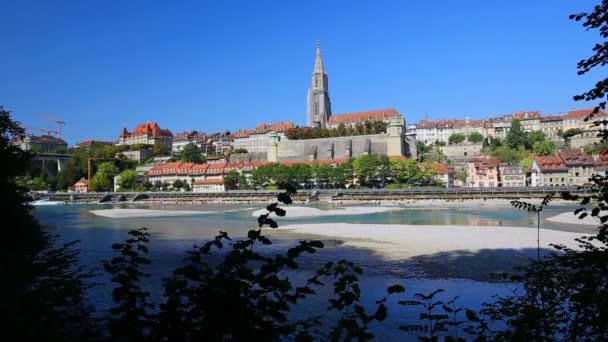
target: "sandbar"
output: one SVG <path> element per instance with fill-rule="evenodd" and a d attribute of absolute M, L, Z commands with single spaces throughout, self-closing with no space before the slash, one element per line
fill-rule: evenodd
<path fill-rule="evenodd" d="M 111 209 L 95 210 L 89 211 L 96 215 L 105 217 L 114 218 L 122 218 L 145 217 L 159 217 L 176 216 L 193 215 L 213 213 L 209 211 L 197 211 L 175 210 L 164 210 L 142 209 L 134 209 L 116 208 Z"/>
<path fill-rule="evenodd" d="M 601 225 L 601 221 L 600 221 L 599 217 L 594 217 L 590 216 L 591 211 L 587 211 L 588 215 L 580 220 L 579 217 L 580 214 L 576 215 L 572 212 L 567 212 L 554 216 L 547 218 L 546 220 L 554 222 L 569 224 L 580 225 L 588 225 L 597 226 Z M 608 213 L 603 212 L 602 215 L 608 214 Z"/>
<path fill-rule="evenodd" d="M 292 206 L 281 206 L 288 212 L 284 218 L 288 219 L 291 218 L 314 217 L 327 216 L 352 215 L 356 215 L 371 214 L 404 209 L 396 206 L 353 206 L 324 210 L 314 207 Z M 261 209 L 253 212 L 252 215 L 256 217 L 260 215 L 269 213 L 266 209 Z M 272 212 L 271 217 L 276 216 Z"/>
<path fill-rule="evenodd" d="M 467 226 L 411 225 L 365 224 L 331 223 L 322 224 L 304 224 L 281 226 L 281 230 L 320 236 L 333 239 L 343 240 L 346 246 L 369 249 L 387 260 L 401 260 L 419 256 L 453 251 L 510 250 L 537 249 L 537 230 L 532 228 L 496 226 Z M 540 248 L 551 248 L 549 244 L 562 244 L 574 249 L 578 249 L 578 243 L 573 240 L 589 234 L 566 232 L 553 230 L 541 229 L 540 234 Z"/>

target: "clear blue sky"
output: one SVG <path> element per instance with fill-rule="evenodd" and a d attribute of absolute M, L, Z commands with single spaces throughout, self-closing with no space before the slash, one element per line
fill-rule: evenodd
<path fill-rule="evenodd" d="M 408 124 L 424 118 L 479 118 L 518 111 L 539 110 L 549 115 L 590 105 L 572 101 L 572 96 L 593 86 L 600 75 L 576 76 L 576 63 L 591 54 L 592 45 L 599 40 L 598 32 L 586 32 L 579 23 L 568 20 L 568 14 L 592 9 L 593 1 L 550 0 L 474 1 L 177 1 L 6 1 L 1 1 L 0 103 L 19 121 L 34 127 L 55 128 L 55 124 L 36 115 L 45 113 L 65 120 L 64 137 L 70 145 L 86 139 L 116 140 L 122 127 L 133 128 L 136 124 L 154 121 L 175 132 L 191 128 L 208 132 L 249 128 L 264 122 L 290 121 L 305 125 L 306 95 L 313 69 L 316 40 L 321 40 L 324 63 L 329 79 L 332 108 L 334 114 L 394 107 L 404 115 Z"/>

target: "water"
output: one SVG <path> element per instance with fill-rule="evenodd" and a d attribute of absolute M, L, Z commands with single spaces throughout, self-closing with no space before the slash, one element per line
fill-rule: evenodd
<path fill-rule="evenodd" d="M 162 300 L 160 281 L 179 265 L 187 250 L 212 238 L 219 230 L 226 231 L 232 237 L 243 237 L 248 230 L 256 227 L 256 222 L 251 213 L 264 205 L 222 205 L 216 204 L 191 206 L 159 205 L 121 205 L 130 208 L 215 211 L 207 214 L 152 218 L 128 218 L 114 219 L 93 215 L 89 211 L 114 207 L 110 205 L 74 205 L 37 207 L 34 212 L 37 218 L 64 241 L 80 240 L 82 264 L 92 267 L 101 274 L 97 279 L 102 285 L 93 288 L 88 296 L 100 314 L 104 312 L 112 305 L 109 278 L 102 272 L 101 261 L 112 257 L 111 244 L 125 240 L 128 230 L 143 227 L 148 228 L 151 235 L 150 256 L 152 263 L 146 270 L 152 275 L 145 285 L 157 302 Z M 492 294 L 508 294 L 519 286 L 512 284 L 503 284 L 490 282 L 489 272 L 508 270 L 516 264 L 525 262 L 535 255 L 535 251 L 526 251 L 516 256 L 504 251 L 489 251 L 477 253 L 429 256 L 407 260 L 387 261 L 367 250 L 344 247 L 340 241 L 326 240 L 326 248 L 311 256 L 305 256 L 300 264 L 303 268 L 293 277 L 297 280 L 303 280 L 326 262 L 344 258 L 355 262 L 366 271 L 361 279 L 361 287 L 365 295 L 363 301 L 370 309 L 374 307 L 374 301 L 383 297 L 386 287 L 398 283 L 406 287 L 405 299 L 411 299 L 416 292 L 429 293 L 438 288 L 446 289 L 443 299 L 460 296 L 459 304 L 472 308 L 479 308 L 481 302 L 489 300 Z M 536 228 L 536 216 L 529 213 L 508 208 L 474 208 L 406 209 L 375 214 L 333 216 L 293 219 L 279 219 L 279 224 L 344 222 L 351 223 L 382 224 L 511 226 Z M 416 321 L 418 309 L 397 306 L 394 301 L 389 303 L 389 320 L 374 328 L 379 340 L 397 340 L 408 339 L 396 327 Z M 264 248 L 267 253 L 282 251 L 295 244 L 298 239 L 311 237 L 283 231 L 273 231 L 269 234 L 274 244 Z M 307 301 L 303 307 L 298 307 L 298 315 L 317 314 L 324 312 L 327 306 L 326 298 L 315 298 Z M 543 228 L 575 232 L 594 233 L 594 227 L 564 225 L 543 220 Z M 566 211 L 573 211 L 574 207 L 553 206 L 543 211 L 543 217 L 550 217 Z M 322 210 L 332 206 L 321 206 Z"/>

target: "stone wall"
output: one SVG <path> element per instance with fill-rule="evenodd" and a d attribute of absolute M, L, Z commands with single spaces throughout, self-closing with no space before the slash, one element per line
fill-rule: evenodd
<path fill-rule="evenodd" d="M 276 148 L 276 156 L 273 156 L 274 149 L 269 149 L 268 160 L 273 161 L 273 157 L 278 161 L 317 160 L 344 159 L 357 157 L 369 154 L 373 154 L 404 155 L 405 149 L 404 137 L 401 135 L 396 136 L 388 133 L 386 134 L 369 135 L 300 140 L 278 141 Z"/>

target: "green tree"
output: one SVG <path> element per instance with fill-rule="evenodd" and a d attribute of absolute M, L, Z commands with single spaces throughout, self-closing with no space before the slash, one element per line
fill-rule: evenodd
<path fill-rule="evenodd" d="M 504 162 L 511 164 L 518 164 L 520 160 L 524 157 L 525 152 L 524 152 L 504 146 L 496 148 L 491 154 L 496 157 L 499 161 Z"/>
<path fill-rule="evenodd" d="M 224 177 L 224 183 L 227 190 L 234 190 L 238 188 L 239 182 L 239 173 L 235 170 L 230 170 Z"/>
<path fill-rule="evenodd" d="M 531 155 L 520 160 L 518 164 L 523 167 L 524 170 L 529 170 L 532 168 L 533 162 L 533 158 Z"/>
<path fill-rule="evenodd" d="M 98 170 L 92 178 L 91 187 L 93 191 L 111 191 L 113 184 L 113 177 L 119 173 L 119 169 L 111 162 L 105 162 L 100 164 Z"/>
<path fill-rule="evenodd" d="M 83 272 L 79 266 L 78 251 L 74 248 L 76 241 L 62 244 L 45 230 L 32 215 L 31 208 L 27 203 L 31 199 L 26 196 L 24 189 L 16 184 L 16 179 L 24 173 L 31 165 L 30 154 L 10 144 L 11 138 L 24 134 L 23 129 L 10 117 L 10 113 L 0 107 L 0 156 L 3 166 L 0 170 L 0 204 L 5 222 L 0 253 L 0 325 L 2 339 L 8 341 L 63 340 L 87 339 L 87 335 L 91 328 L 89 315 L 91 310 L 84 297 L 84 292 L 91 286 L 86 281 L 91 275 Z"/>
<path fill-rule="evenodd" d="M 360 184 L 367 185 L 373 184 L 374 177 L 379 164 L 378 156 L 374 154 L 369 155 L 365 155 L 354 159 L 353 164 L 353 169 Z"/>
<path fill-rule="evenodd" d="M 459 144 L 465 141 L 466 138 L 463 134 L 459 133 L 453 133 L 448 139 L 449 144 Z"/>
<path fill-rule="evenodd" d="M 554 155 L 557 147 L 553 141 L 546 140 L 544 141 L 538 141 L 534 143 L 533 148 L 534 153 L 539 156 L 549 156 Z"/>
<path fill-rule="evenodd" d="M 179 191 L 180 190 L 184 187 L 184 183 L 181 179 L 177 179 L 172 183 L 172 187 L 177 190 Z"/>
<path fill-rule="evenodd" d="M 478 132 L 473 132 L 468 136 L 467 140 L 472 143 L 479 143 L 483 142 L 484 138 L 482 134 Z"/>
<path fill-rule="evenodd" d="M 390 164 L 395 180 L 399 183 L 411 184 L 417 181 L 421 178 L 421 170 L 417 162 L 414 160 L 409 159 L 407 160 L 391 159 Z"/>
<path fill-rule="evenodd" d="M 138 178 L 138 174 L 136 170 L 125 170 L 119 174 L 120 177 L 118 181 L 118 184 L 123 191 L 127 191 L 134 190 L 137 184 Z"/>
<path fill-rule="evenodd" d="M 522 129 L 521 123 L 519 119 L 514 119 L 512 122 L 511 127 L 507 135 L 506 140 L 506 144 L 509 148 L 513 149 L 517 149 L 521 146 L 526 146 L 527 140 L 527 136 L 526 132 Z"/>
<path fill-rule="evenodd" d="M 562 133 L 562 138 L 563 138 L 566 145 L 567 146 L 569 147 L 570 146 L 571 138 L 575 136 L 580 135 L 582 134 L 582 130 L 579 128 L 571 128 Z"/>
<path fill-rule="evenodd" d="M 536 131 L 531 132 L 528 139 L 531 146 L 534 146 L 535 143 L 540 142 L 544 142 L 546 139 L 545 133 L 540 130 L 536 130 Z"/>
<path fill-rule="evenodd" d="M 153 155 L 156 156 L 163 156 L 167 155 L 167 152 L 165 144 L 158 142 L 154 144 L 152 149 L 153 151 Z"/>
<path fill-rule="evenodd" d="M 195 163 L 203 163 L 204 160 L 201 151 L 197 145 L 191 142 L 191 143 L 186 144 L 181 151 L 179 155 L 179 159 L 184 162 Z"/>

